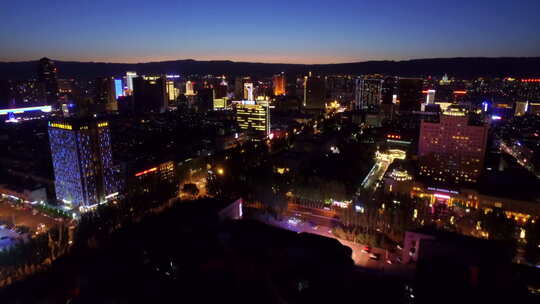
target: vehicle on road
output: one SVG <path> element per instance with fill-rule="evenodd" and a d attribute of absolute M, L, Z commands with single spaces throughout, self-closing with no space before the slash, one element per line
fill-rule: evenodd
<path fill-rule="evenodd" d="M 372 252 L 369 256 L 370 259 L 375 260 L 379 260 L 380 258 L 380 254 L 373 253 Z"/>
<path fill-rule="evenodd" d="M 362 248 L 361 252 L 364 253 L 369 253 L 371 252 L 371 248 L 368 246 L 364 246 L 366 247 Z"/>

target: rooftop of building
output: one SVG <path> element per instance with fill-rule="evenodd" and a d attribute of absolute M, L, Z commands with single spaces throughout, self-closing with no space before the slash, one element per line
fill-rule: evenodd
<path fill-rule="evenodd" d="M 519 165 L 512 156 L 502 153 L 488 153 L 485 162 L 485 170 L 475 187 L 481 194 L 531 202 L 536 201 L 540 202 L 540 181 L 535 175 Z"/>
<path fill-rule="evenodd" d="M 434 238 L 436 242 L 441 242 L 451 244 L 455 247 L 467 251 L 474 252 L 478 254 L 488 252 L 492 254 L 501 250 L 509 245 L 508 243 L 500 241 L 489 240 L 472 237 L 457 233 L 439 229 L 432 226 L 424 226 L 409 232 L 418 233 L 430 236 Z"/>

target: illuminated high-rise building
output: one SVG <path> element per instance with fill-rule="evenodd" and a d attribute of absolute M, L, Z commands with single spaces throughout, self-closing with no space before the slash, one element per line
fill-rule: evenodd
<path fill-rule="evenodd" d="M 284 73 L 274 75 L 272 80 L 273 86 L 273 92 L 274 96 L 276 96 L 285 95 L 286 91 L 286 79 Z"/>
<path fill-rule="evenodd" d="M 488 126 L 483 124 L 471 124 L 465 110 L 456 105 L 452 105 L 447 108 L 441 116 L 439 122 L 432 122 L 422 121 L 420 129 L 419 148 L 418 155 L 420 167 L 420 175 L 430 178 L 437 182 L 458 183 L 473 183 L 477 181 L 482 171 L 486 147 L 488 132 Z"/>
<path fill-rule="evenodd" d="M 244 100 L 253 101 L 254 99 L 254 87 L 252 82 L 247 82 L 245 83 L 244 84 L 244 89 L 243 98 Z"/>
<path fill-rule="evenodd" d="M 130 71 L 126 72 L 126 78 L 127 94 L 125 95 L 132 95 L 134 90 L 134 88 L 133 79 L 137 77 L 137 73 L 135 72 Z"/>
<path fill-rule="evenodd" d="M 166 85 L 167 96 L 169 101 L 172 102 L 172 101 L 176 101 L 179 95 L 180 91 L 175 85 L 175 82 L 171 80 L 167 80 Z"/>
<path fill-rule="evenodd" d="M 122 96 L 125 96 L 124 90 L 122 82 L 122 79 L 116 79 L 114 80 L 115 86 L 115 99 L 117 99 Z"/>
<path fill-rule="evenodd" d="M 432 89 L 427 89 L 429 90 L 424 90 L 423 93 L 426 94 L 426 98 L 424 103 L 421 104 L 421 110 L 422 112 L 429 111 L 427 112 L 433 111 L 433 106 L 435 103 L 435 96 L 436 90 Z"/>
<path fill-rule="evenodd" d="M 382 79 L 366 78 L 360 78 L 356 80 L 356 88 L 355 97 L 356 105 L 357 109 L 375 109 L 379 107 L 382 101 L 383 95 L 382 96 L 383 81 Z"/>
<path fill-rule="evenodd" d="M 430 89 L 426 91 L 426 105 L 430 105 L 435 103 L 435 96 L 436 90 L 432 89 Z"/>
<path fill-rule="evenodd" d="M 136 113 L 164 113 L 168 107 L 168 100 L 166 92 L 166 81 L 165 77 L 157 76 L 141 76 L 133 79 L 134 91 L 133 97 L 134 105 L 134 109 Z"/>
<path fill-rule="evenodd" d="M 58 84 L 57 69 L 53 61 L 45 57 L 39 60 L 38 69 L 38 80 L 42 86 L 44 101 L 48 104 L 52 104 L 58 102 Z"/>
<path fill-rule="evenodd" d="M 113 164 L 110 133 L 107 121 L 79 120 L 49 121 L 49 139 L 55 178 L 55 186 L 57 199 L 75 207 L 87 207 L 104 202 L 116 195 L 118 186 L 113 168 Z"/>
<path fill-rule="evenodd" d="M 266 136 L 270 135 L 270 113 L 268 105 L 263 104 L 247 103 L 241 103 L 236 105 L 235 112 L 235 116 L 239 127 L 243 130 L 262 134 Z"/>
<path fill-rule="evenodd" d="M 224 78 L 220 83 L 220 84 L 213 88 L 213 109 L 216 110 L 222 110 L 227 108 L 228 106 L 228 95 L 227 97 L 228 85 Z"/>
<path fill-rule="evenodd" d="M 251 78 L 249 77 L 236 77 L 235 80 L 235 84 L 234 89 L 235 97 L 239 100 L 245 99 L 244 94 L 244 83 L 251 82 L 252 82 Z"/>
<path fill-rule="evenodd" d="M 311 71 L 308 77 L 307 75 L 304 80 L 304 99 L 303 104 L 306 109 L 313 110 L 323 110 L 325 107 L 325 99 L 326 93 L 325 86 L 325 82 L 323 78 L 311 75 Z"/>
<path fill-rule="evenodd" d="M 186 83 L 186 88 L 185 95 L 187 96 L 191 96 L 195 95 L 193 82 L 192 82 L 188 80 Z"/>

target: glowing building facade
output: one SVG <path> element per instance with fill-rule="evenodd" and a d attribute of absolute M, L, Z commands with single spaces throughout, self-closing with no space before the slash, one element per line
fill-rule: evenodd
<path fill-rule="evenodd" d="M 171 80 L 167 80 L 166 83 L 166 90 L 168 98 L 169 102 L 176 101 L 180 93 L 180 90 L 175 86 L 175 82 Z"/>
<path fill-rule="evenodd" d="M 252 104 L 243 103 L 236 105 L 236 120 L 241 130 L 250 131 L 262 133 L 267 137 L 270 133 L 270 114 L 269 107 L 266 105 L 252 103 Z"/>
<path fill-rule="evenodd" d="M 187 96 L 191 96 L 195 95 L 194 89 L 193 82 L 192 82 L 188 80 L 186 83 L 186 87 L 185 94 Z"/>
<path fill-rule="evenodd" d="M 254 97 L 254 87 L 252 82 L 247 82 L 249 83 L 244 83 L 244 95 L 243 93 L 244 100 L 252 101 L 255 100 Z"/>
<path fill-rule="evenodd" d="M 126 71 L 126 81 L 127 91 L 127 95 L 131 95 L 133 93 L 134 87 L 133 83 L 133 79 L 137 77 L 137 73 L 135 72 L 128 71 L 127 73 Z"/>
<path fill-rule="evenodd" d="M 442 114 L 439 122 L 430 122 L 422 121 L 421 125 L 419 143 L 419 149 L 418 153 L 420 166 L 420 175 L 428 177 L 439 182 L 462 183 L 462 182 L 473 183 L 477 181 L 482 171 L 486 147 L 488 132 L 488 125 L 471 125 L 465 111 L 457 106 L 454 105 L 447 108 Z"/>
<path fill-rule="evenodd" d="M 356 108 L 360 110 L 361 109 L 368 109 L 375 108 L 379 107 L 382 101 L 383 96 L 382 95 L 383 83 L 383 79 L 365 79 L 361 78 L 356 80 L 356 90 L 355 94 Z"/>
<path fill-rule="evenodd" d="M 75 207 L 90 207 L 105 202 L 116 195 L 118 187 L 113 167 L 111 140 L 108 122 L 100 121 L 64 120 L 66 121 L 50 121 L 48 131 L 55 178 L 55 186 L 57 199 Z"/>
<path fill-rule="evenodd" d="M 276 96 L 285 95 L 286 91 L 286 83 L 285 76 L 282 72 L 281 74 L 274 75 L 272 80 L 273 84 L 273 94 Z"/>
<path fill-rule="evenodd" d="M 115 95 L 115 99 L 117 99 L 121 96 L 125 96 L 123 88 L 122 79 L 115 79 L 114 81 Z"/>

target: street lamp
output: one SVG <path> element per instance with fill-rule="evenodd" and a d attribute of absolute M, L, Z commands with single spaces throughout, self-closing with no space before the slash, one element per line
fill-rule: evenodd
<path fill-rule="evenodd" d="M 217 172 L 219 175 L 223 175 L 224 174 L 224 170 L 222 168 L 218 168 L 220 169 L 217 169 Z"/>

